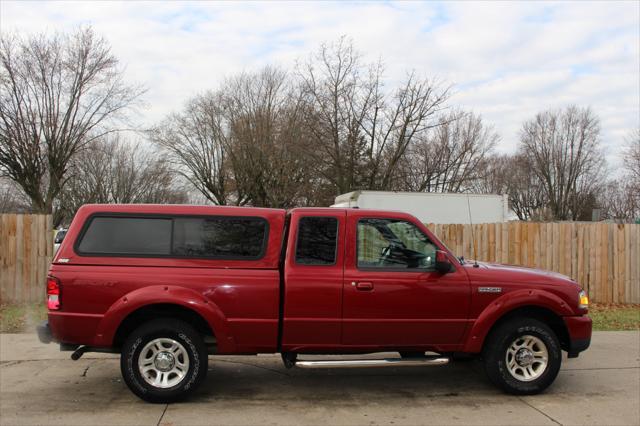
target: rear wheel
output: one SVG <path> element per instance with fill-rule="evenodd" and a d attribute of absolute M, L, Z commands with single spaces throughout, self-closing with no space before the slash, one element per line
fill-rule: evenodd
<path fill-rule="evenodd" d="M 193 328 L 183 321 L 168 319 L 158 319 L 144 324 L 130 334 L 123 345 L 121 357 L 121 369 L 124 380 L 133 393 L 146 401 L 160 403 L 172 402 L 181 399 L 194 390 L 205 378 L 207 371 L 207 354 L 206 347 L 201 337 Z"/>
<path fill-rule="evenodd" d="M 521 395 L 539 393 L 548 387 L 555 379 L 560 369 L 561 363 L 561 351 L 558 339 L 552 329 L 540 321 L 530 318 L 516 318 L 502 324 L 492 332 L 488 339 L 483 352 L 486 373 L 492 382 L 509 393 Z"/>

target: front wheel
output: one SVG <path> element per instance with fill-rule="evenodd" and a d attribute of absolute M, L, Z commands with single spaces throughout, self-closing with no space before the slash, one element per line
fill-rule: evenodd
<path fill-rule="evenodd" d="M 529 318 L 517 318 L 503 323 L 495 330 L 490 335 L 483 351 L 483 355 L 486 373 L 492 382 L 509 393 L 518 395 L 535 394 L 543 391 L 554 381 L 560 369 L 561 363 L 561 351 L 558 339 L 553 330 L 543 323 L 537 320 Z"/>
<path fill-rule="evenodd" d="M 126 383 L 132 392 L 145 401 L 157 403 L 167 403 L 181 399 L 194 390 L 205 378 L 207 371 L 207 352 L 206 347 L 200 335 L 185 322 L 171 319 L 158 319 L 144 324 L 130 334 L 123 346 L 121 356 L 121 372 Z"/>

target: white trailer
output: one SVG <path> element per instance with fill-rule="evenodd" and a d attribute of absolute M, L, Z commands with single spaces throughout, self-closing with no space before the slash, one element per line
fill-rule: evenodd
<path fill-rule="evenodd" d="M 454 224 L 464 224 L 469 223 L 469 209 L 471 212 L 472 223 L 490 223 L 505 222 L 509 220 L 508 199 L 506 195 L 480 194 L 442 193 L 395 192 L 387 191 L 355 191 L 335 197 L 335 203 L 330 207 L 351 207 L 403 211 L 412 214 L 425 223 Z"/>

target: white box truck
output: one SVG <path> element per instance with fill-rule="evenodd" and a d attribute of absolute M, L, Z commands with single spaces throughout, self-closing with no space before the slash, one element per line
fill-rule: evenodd
<path fill-rule="evenodd" d="M 450 224 L 469 224 L 469 211 L 471 211 L 471 218 L 473 223 L 490 223 L 505 222 L 509 220 L 508 199 L 506 195 L 480 194 L 400 192 L 384 191 L 368 191 L 364 190 L 351 192 L 337 196 L 332 207 L 351 207 L 402 211 L 412 214 L 425 223 Z"/>

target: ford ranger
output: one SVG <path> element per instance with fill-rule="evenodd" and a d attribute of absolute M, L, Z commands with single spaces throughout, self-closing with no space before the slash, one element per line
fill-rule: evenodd
<path fill-rule="evenodd" d="M 122 377 L 133 393 L 149 402 L 168 402 L 183 398 L 205 380 L 209 355 L 251 355 L 278 352 L 287 368 L 442 365 L 461 355 L 481 357 L 489 380 L 511 394 L 535 394 L 551 385 L 560 370 L 563 349 L 572 359 L 589 346 L 591 334 L 587 295 L 575 281 L 559 274 L 527 268 L 466 261 L 457 257 L 414 216 L 398 212 L 345 208 L 299 208 L 291 210 L 214 206 L 140 205 L 86 205 L 79 209 L 52 263 L 47 284 L 48 321 L 37 327 L 41 342 L 56 342 L 76 360 L 86 352 L 119 352 Z M 397 358 L 319 358 L 312 355 L 381 353 L 398 352 Z"/>

